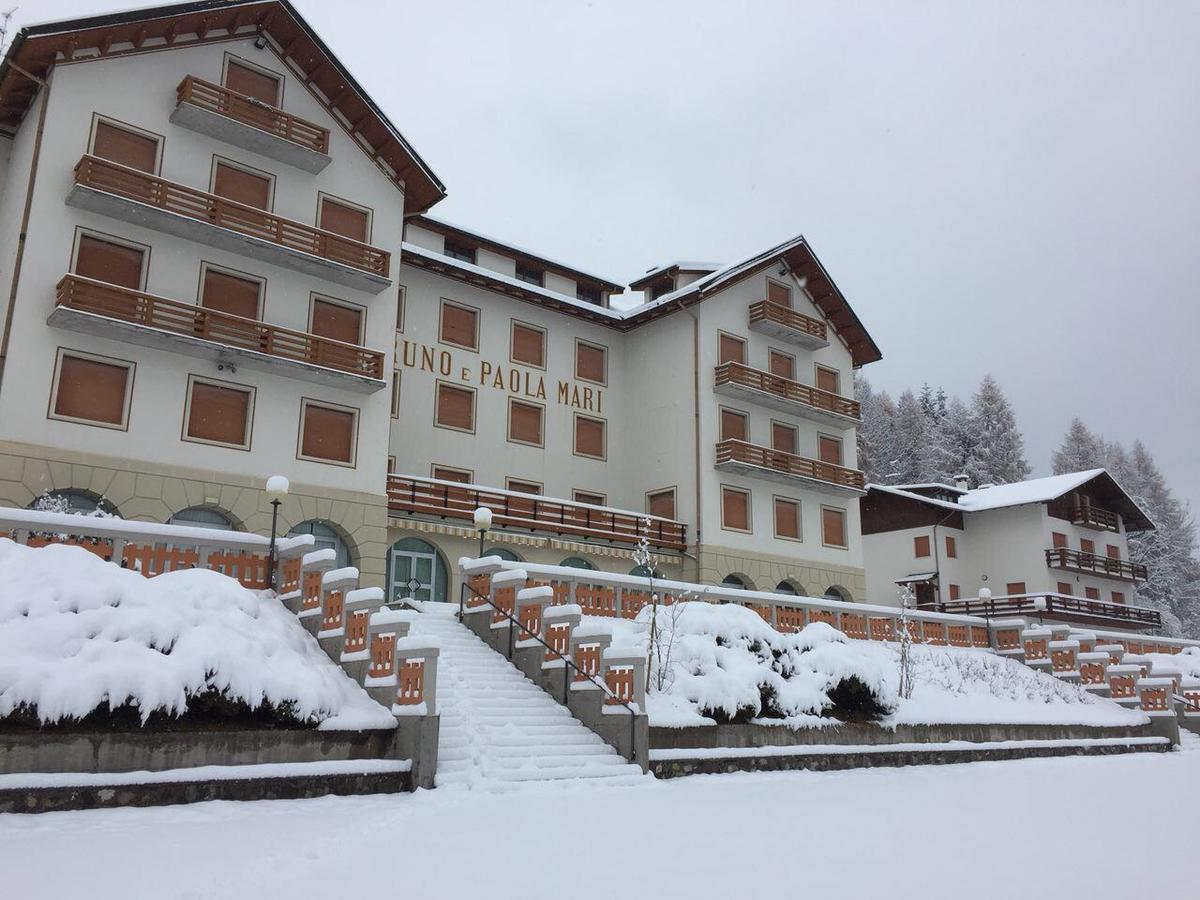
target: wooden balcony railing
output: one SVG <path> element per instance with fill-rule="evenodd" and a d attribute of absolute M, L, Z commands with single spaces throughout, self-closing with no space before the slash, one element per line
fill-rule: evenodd
<path fill-rule="evenodd" d="M 717 464 L 732 462 L 764 468 L 791 475 L 819 480 L 841 486 L 860 490 L 864 489 L 865 480 L 862 472 L 841 466 L 815 460 L 789 453 L 751 444 L 739 440 L 729 439 L 718 442 L 716 449 Z"/>
<path fill-rule="evenodd" d="M 715 385 L 734 384 L 766 392 L 782 398 L 821 410 L 855 419 L 860 419 L 860 404 L 853 400 L 734 362 L 727 362 L 715 367 Z"/>
<path fill-rule="evenodd" d="M 75 275 L 68 275 L 61 279 L 56 288 L 56 304 L 60 307 L 94 314 L 245 350 L 255 351 L 283 359 L 320 366 L 375 379 L 383 378 L 384 357 L 382 353 L 331 339 L 267 324 L 254 320 L 164 298 Z"/>
<path fill-rule="evenodd" d="M 1119 520 L 1116 513 L 1100 508 L 1089 506 L 1072 506 L 1069 512 L 1071 523 L 1084 527 L 1088 527 L 1115 532 L 1119 532 Z"/>
<path fill-rule="evenodd" d="M 947 613 L 979 616 L 988 618 L 1032 615 L 1094 623 L 1106 622 L 1120 623 L 1139 628 L 1158 628 L 1163 624 L 1160 612 L 1153 609 L 1059 594 L 1031 595 L 1017 595 L 992 597 L 985 599 L 964 599 L 936 604 L 934 608 Z"/>
<path fill-rule="evenodd" d="M 403 475 L 390 474 L 388 478 L 388 498 L 390 512 L 400 514 L 411 514 L 471 522 L 476 509 L 483 505 L 493 512 L 493 528 L 548 532 L 586 540 L 606 541 L 633 546 L 645 535 L 652 546 L 673 550 L 683 550 L 686 546 L 686 525 L 677 521 L 649 517 L 630 512 L 608 509 L 569 501 Z"/>
<path fill-rule="evenodd" d="M 329 147 L 329 130 L 311 122 L 301 119 L 260 101 L 188 74 L 177 88 L 177 102 L 186 102 L 262 130 L 316 152 L 327 154 Z"/>
<path fill-rule="evenodd" d="M 749 305 L 749 321 L 751 325 L 764 320 L 800 331 L 822 340 L 828 339 L 826 325 L 821 321 L 798 312 L 788 307 L 767 301 L 760 301 Z"/>
<path fill-rule="evenodd" d="M 1112 558 L 1069 548 L 1054 548 L 1044 550 L 1048 567 L 1133 581 L 1144 581 L 1149 576 L 1146 566 L 1132 563 L 1126 560 Z"/>
<path fill-rule="evenodd" d="M 223 228 L 298 252 L 308 254 L 386 278 L 390 267 L 390 255 L 387 251 L 314 227 L 280 217 L 263 210 L 169 181 L 159 177 L 89 155 L 81 158 L 74 170 L 75 184 L 160 208 L 177 215 Z"/>

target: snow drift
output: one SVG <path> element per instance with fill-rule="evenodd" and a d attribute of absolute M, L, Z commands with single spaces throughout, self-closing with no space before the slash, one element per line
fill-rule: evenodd
<path fill-rule="evenodd" d="M 182 715 L 193 698 L 213 692 L 256 709 L 266 706 L 287 711 L 294 719 L 326 729 L 395 727 L 392 715 L 373 701 L 322 652 L 315 641 L 275 598 L 245 589 L 235 579 L 199 568 L 148 578 L 106 562 L 78 547 L 55 545 L 36 550 L 0 538 L 0 719 L 22 709 L 34 711 L 43 724 L 83 717 L 107 703 L 113 710 L 126 704 L 136 708 L 144 723 L 153 712 Z"/>

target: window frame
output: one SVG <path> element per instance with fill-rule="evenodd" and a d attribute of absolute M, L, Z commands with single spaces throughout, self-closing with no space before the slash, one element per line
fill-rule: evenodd
<path fill-rule="evenodd" d="M 462 302 L 444 297 L 440 298 L 438 328 L 437 333 L 438 343 L 475 353 L 479 353 L 481 323 L 482 313 L 481 309 Z M 447 305 L 471 312 L 474 316 L 474 324 L 473 335 L 474 345 L 470 346 L 447 340 L 444 333 L 444 312 Z"/>
<path fill-rule="evenodd" d="M 932 541 L 930 535 L 927 534 L 913 535 L 913 553 L 914 559 L 923 559 L 932 557 Z"/>
<path fill-rule="evenodd" d="M 530 263 L 525 263 L 518 259 L 514 259 L 514 278 L 518 281 L 544 288 L 545 284 L 546 271 L 544 267 L 539 267 Z M 527 276 L 532 276 L 535 272 L 538 278 L 526 277 Z M 523 276 L 522 271 L 523 269 L 525 273 Z"/>
<path fill-rule="evenodd" d="M 535 482 L 529 479 L 511 476 L 505 476 L 505 490 L 515 493 L 541 497 L 545 497 L 544 488 L 544 483 Z M 525 491 L 513 486 L 515 484 L 530 487 L 537 486 L 537 491 Z"/>
<path fill-rule="evenodd" d="M 751 490 L 728 484 L 721 483 L 719 487 L 720 493 L 720 530 L 743 534 L 753 534 L 753 494 Z M 745 497 L 746 507 L 746 519 L 747 525 L 745 529 L 729 526 L 726 522 L 726 496 L 727 492 L 741 495 Z"/>
<path fill-rule="evenodd" d="M 390 410 L 390 418 L 395 419 L 399 419 L 402 376 L 402 371 L 397 369 L 393 369 L 391 383 Z"/>
<path fill-rule="evenodd" d="M 583 489 L 572 488 L 572 502 L 592 506 L 607 507 L 607 494 Z M 595 498 L 599 498 L 600 502 L 594 502 L 591 500 L 581 500 L 579 494 L 585 494 Z"/>
<path fill-rule="evenodd" d="M 546 329 L 519 319 L 511 318 L 510 323 L 509 356 L 509 362 L 519 365 L 546 371 L 548 362 L 548 333 Z M 515 345 L 516 331 L 519 327 L 532 332 L 538 332 L 541 336 L 541 351 L 542 360 L 541 364 L 533 363 L 518 359 L 515 355 Z"/>
<path fill-rule="evenodd" d="M 718 406 L 718 436 L 720 441 L 731 440 L 737 440 L 748 444 L 751 443 L 750 417 L 749 413 L 743 411 L 732 407 L 722 406 Z M 744 434 L 742 438 L 727 438 L 725 435 L 725 417 L 727 413 L 733 416 L 740 417 L 744 423 Z"/>
<path fill-rule="evenodd" d="M 79 251 L 84 237 L 89 237 L 101 242 L 109 243 L 131 249 L 142 251 L 142 262 L 138 292 L 147 293 L 148 276 L 152 246 L 82 226 L 76 226 L 73 237 L 69 261 L 69 273 L 81 278 L 88 278 L 76 272 Z M 121 289 L 126 289 L 119 286 L 113 285 Z"/>
<path fill-rule="evenodd" d="M 361 418 L 361 411 L 357 408 L 308 397 L 302 397 L 300 403 L 300 413 L 298 425 L 298 436 L 295 459 L 303 461 L 349 468 L 357 468 L 357 448 Z M 303 455 L 304 427 L 310 405 L 352 414 L 351 458 L 349 462 Z"/>
<path fill-rule="evenodd" d="M 585 459 L 600 461 L 607 461 L 607 419 L 578 412 L 574 412 L 572 422 L 572 455 Z M 581 419 L 600 423 L 602 427 L 602 455 L 598 456 L 578 451 L 578 424 Z"/>
<path fill-rule="evenodd" d="M 818 462 L 827 465 L 834 465 L 840 468 L 845 468 L 845 442 L 843 438 L 835 435 L 824 432 L 818 432 L 817 439 L 817 453 L 816 458 Z M 823 441 L 831 441 L 836 443 L 838 448 L 838 462 L 829 462 L 821 458 L 821 447 Z"/>
<path fill-rule="evenodd" d="M 785 352 L 773 347 L 768 347 L 767 352 L 767 371 L 772 377 L 781 378 L 797 383 L 797 371 L 798 357 L 794 354 Z M 772 363 L 773 357 L 780 357 L 789 361 L 791 372 L 790 376 L 785 376 L 775 375 L 772 370 Z"/>
<path fill-rule="evenodd" d="M 792 455 L 798 455 L 799 445 L 799 430 L 798 426 L 784 421 L 772 419 L 770 422 L 770 448 L 772 452 L 785 453 L 789 453 Z M 776 427 L 790 431 L 792 438 L 792 450 L 788 451 L 775 447 Z"/>
<path fill-rule="evenodd" d="M 575 379 L 607 387 L 609 380 L 609 348 L 593 341 L 586 340 L 576 337 L 575 344 L 574 364 L 573 368 Z M 600 350 L 603 355 L 603 380 L 597 380 L 586 377 L 579 374 L 579 349 L 580 345 Z"/>
<path fill-rule="evenodd" d="M 430 468 L 430 478 L 439 481 L 454 483 L 474 484 L 474 471 L 453 466 L 435 463 L 431 463 Z M 439 478 L 438 471 L 455 473 L 467 476 L 466 482 L 458 482 L 452 479 Z"/>
<path fill-rule="evenodd" d="M 820 506 L 821 514 L 821 528 L 822 546 L 834 549 L 839 549 L 848 550 L 850 545 L 849 536 L 849 530 L 848 513 L 846 509 L 823 504 Z M 843 544 L 832 544 L 827 541 L 827 536 L 825 532 L 825 511 L 834 512 L 840 515 L 842 524 L 842 534 Z"/>
<path fill-rule="evenodd" d="M 264 177 L 269 181 L 268 198 L 268 207 L 259 211 L 274 215 L 277 182 L 275 174 L 214 153 L 212 157 L 208 193 L 217 196 L 215 191 L 217 170 L 219 165 L 225 165 L 229 167 L 257 177 Z M 241 202 L 222 197 L 230 202 L 240 203 Z M 247 204 L 240 204 L 255 209 Z"/>
<path fill-rule="evenodd" d="M 673 486 L 655 489 L 645 492 L 644 497 L 644 507 L 646 515 L 656 516 L 667 521 L 678 521 L 678 486 L 674 485 Z M 652 498 L 658 495 L 670 493 L 671 501 L 674 514 L 670 517 L 663 517 L 651 512 Z"/>
<path fill-rule="evenodd" d="M 465 262 L 471 265 L 477 265 L 479 248 L 468 243 L 456 240 L 444 239 L 443 244 L 443 251 L 442 255 L 461 262 Z M 458 256 L 447 251 L 447 246 L 453 246 L 458 252 Z M 469 255 L 469 259 L 465 258 Z"/>
<path fill-rule="evenodd" d="M 433 426 L 439 428 L 467 434 L 475 434 L 477 428 L 478 392 L 475 387 L 438 378 L 435 382 L 435 391 L 433 417 Z M 439 423 L 439 414 L 442 386 L 455 390 L 460 390 L 471 393 L 471 428 L 463 428 L 456 426 Z"/>
<path fill-rule="evenodd" d="M 371 246 L 373 239 L 374 209 L 346 199 L 340 196 L 323 191 L 317 191 L 317 197 L 314 227 L 326 233 L 335 234 L 337 232 L 328 232 L 320 226 L 322 208 L 325 200 L 329 201 L 355 211 L 366 213 L 366 240 L 359 242 Z M 352 241 L 356 239 L 346 237 L 342 235 L 337 235 L 340 239 Z"/>
<path fill-rule="evenodd" d="M 785 540 L 797 543 L 803 543 L 804 539 L 803 518 L 803 504 L 800 499 L 781 495 L 772 495 L 772 523 L 774 538 L 781 540 Z M 794 537 L 780 534 L 777 527 L 778 523 L 776 512 L 777 506 L 781 502 L 794 505 L 796 517 L 796 527 L 797 535 Z"/>
<path fill-rule="evenodd" d="M 840 397 L 843 396 L 841 389 L 841 371 L 830 366 L 819 363 L 814 363 L 813 386 L 815 389 L 830 393 Z M 827 389 L 819 387 L 819 372 L 823 371 L 834 376 L 836 385 L 836 390 L 830 391 Z"/>
<path fill-rule="evenodd" d="M 233 90 L 226 87 L 228 68 L 231 60 L 247 68 L 277 80 L 279 87 L 277 101 L 278 105 L 273 108 L 282 110 L 285 93 L 286 76 L 269 68 L 259 65 L 227 51 L 223 56 L 220 81 L 220 86 L 228 90 Z"/>
<path fill-rule="evenodd" d="M 338 298 L 319 291 L 310 291 L 306 329 L 308 333 L 326 340 L 338 340 L 321 335 L 317 335 L 313 330 L 313 323 L 316 302 L 320 301 L 334 306 L 338 306 L 359 312 L 359 335 L 354 345 L 361 347 L 365 345 L 368 310 L 367 306 Z"/>
<path fill-rule="evenodd" d="M 945 543 L 945 551 L 947 559 L 958 559 L 957 548 L 957 540 L 956 536 L 947 534 L 948 535 L 944 535 Z"/>
<path fill-rule="evenodd" d="M 233 315 L 224 311 L 212 309 L 203 305 L 205 280 L 207 272 L 212 271 L 232 277 L 248 281 L 256 281 L 259 285 L 259 294 L 256 321 L 262 322 L 265 310 L 267 278 L 251 273 L 245 272 L 205 260 L 201 259 L 196 298 L 196 303 L 198 307 L 227 315 Z"/>
<path fill-rule="evenodd" d="M 185 442 L 236 450 L 250 453 L 252 446 L 254 417 L 256 400 L 256 386 L 241 384 L 189 373 L 186 387 L 185 400 L 181 430 L 181 440 Z M 235 390 L 249 394 L 244 431 L 244 443 L 236 444 L 191 436 L 188 432 L 194 385 L 198 383 Z"/>
<path fill-rule="evenodd" d="M 786 308 L 795 309 L 795 293 L 794 286 L 777 278 L 767 275 L 766 280 L 768 286 L 764 290 L 764 295 L 763 299 L 767 302 L 778 304 L 770 300 L 770 289 L 769 285 L 773 283 L 783 288 L 788 292 L 789 298 L 789 303 Z"/>
<path fill-rule="evenodd" d="M 546 422 L 546 405 L 518 397 L 509 396 L 507 404 L 506 439 L 510 443 L 539 448 L 544 448 L 545 444 Z M 539 433 L 539 442 L 534 442 L 513 437 L 513 409 L 518 405 L 538 409 L 540 418 Z"/>
<path fill-rule="evenodd" d="M 161 169 L 164 151 L 166 136 L 131 124 L 93 110 L 87 143 L 87 155 L 96 156 L 95 145 L 99 123 L 103 122 L 111 127 L 119 128 L 140 136 L 154 140 L 157 144 L 154 170 L 150 174 L 157 177 L 161 175 Z M 120 163 L 113 163 L 117 165 L 124 165 Z"/>
<path fill-rule="evenodd" d="M 405 327 L 406 305 L 406 287 L 398 284 L 396 325 L 395 330 L 400 333 L 404 333 Z"/>
<path fill-rule="evenodd" d="M 125 360 L 61 346 L 57 346 L 52 369 L 50 391 L 47 409 L 47 418 L 51 420 L 128 432 L 130 425 L 132 399 L 136 372 L 136 362 L 132 360 Z M 116 423 L 81 418 L 57 413 L 56 409 L 64 355 L 98 363 L 123 367 L 128 371 L 122 408 L 122 422 Z"/>
<path fill-rule="evenodd" d="M 748 339 L 742 336 L 722 329 L 718 329 L 716 343 L 716 355 L 717 365 L 722 365 L 731 362 L 745 366 L 748 365 L 749 353 Z M 723 360 L 721 349 L 722 338 L 728 338 L 740 344 L 742 351 L 742 356 L 741 360 Z"/>

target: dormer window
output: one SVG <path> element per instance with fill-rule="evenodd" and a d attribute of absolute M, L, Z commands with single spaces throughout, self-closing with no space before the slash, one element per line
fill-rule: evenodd
<path fill-rule="evenodd" d="M 544 272 L 541 268 L 517 261 L 516 266 L 516 278 L 521 281 L 539 286 L 542 286 L 544 281 Z"/>
<path fill-rule="evenodd" d="M 600 289 L 594 286 L 577 284 L 576 291 L 577 299 L 598 306 L 602 304 L 602 297 Z"/>
<path fill-rule="evenodd" d="M 451 258 L 472 264 L 476 264 L 476 250 L 474 247 L 447 239 L 444 245 L 444 255 Z"/>

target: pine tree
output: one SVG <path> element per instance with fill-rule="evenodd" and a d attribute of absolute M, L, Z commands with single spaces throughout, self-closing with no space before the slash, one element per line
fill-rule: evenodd
<path fill-rule="evenodd" d="M 1106 466 L 1107 447 L 1103 439 L 1089 430 L 1079 417 L 1074 417 L 1060 445 L 1053 453 L 1051 462 L 1053 474 L 1065 474 Z"/>
<path fill-rule="evenodd" d="M 894 428 L 896 406 L 886 391 L 875 391 L 866 379 L 860 376 L 855 379 L 856 393 L 859 401 L 862 424 L 858 430 L 860 467 L 869 482 L 884 484 L 897 483 L 895 464 L 897 459 Z"/>
<path fill-rule="evenodd" d="M 924 483 L 932 477 L 931 451 L 932 447 L 931 423 L 922 408 L 921 402 L 907 389 L 900 397 L 896 407 L 895 425 L 896 483 L 905 484 Z"/>
<path fill-rule="evenodd" d="M 975 431 L 970 409 L 956 396 L 944 402 L 944 411 L 939 420 L 932 436 L 931 465 L 934 480 L 953 485 L 956 478 L 966 471 L 967 464 L 975 449 Z"/>
<path fill-rule="evenodd" d="M 966 473 L 974 485 L 1011 483 L 1026 479 L 1031 471 L 1024 455 L 1023 441 L 1011 406 L 995 379 L 990 374 L 985 376 L 973 398 L 971 422 L 975 433 L 975 444 L 966 465 Z"/>

